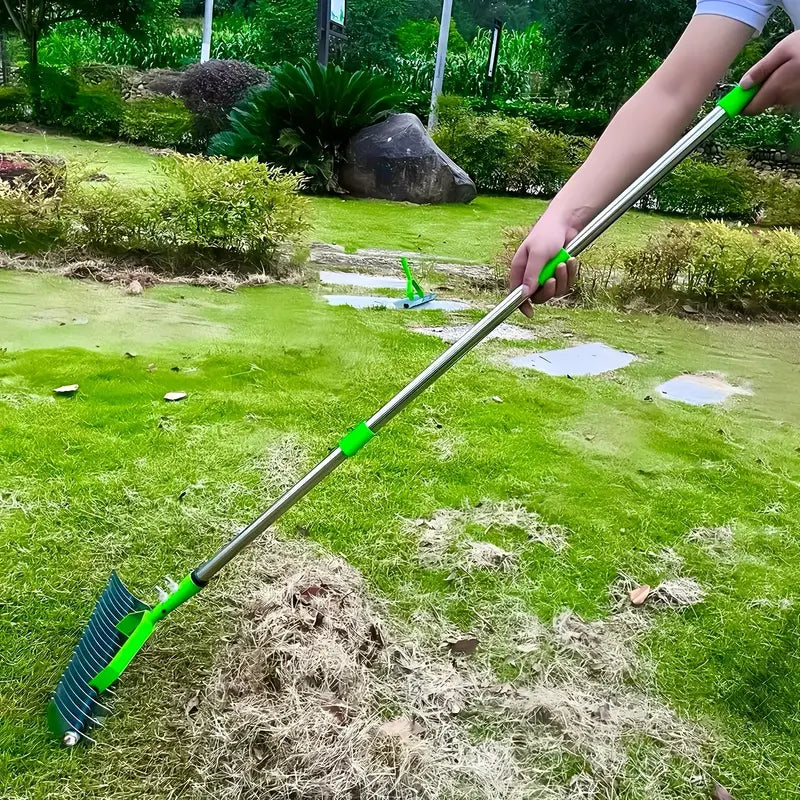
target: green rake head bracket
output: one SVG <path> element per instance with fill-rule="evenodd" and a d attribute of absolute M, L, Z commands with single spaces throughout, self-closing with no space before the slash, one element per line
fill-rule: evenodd
<path fill-rule="evenodd" d="M 406 297 L 397 303 L 397 308 L 407 309 L 427 303 L 435 299 L 436 295 L 433 293 L 425 293 L 414 277 L 407 259 L 404 256 L 401 260 L 401 265 L 406 278 Z"/>
<path fill-rule="evenodd" d="M 151 607 L 133 595 L 114 572 L 95 606 L 89 621 L 66 669 L 51 699 L 48 710 L 48 722 L 50 729 L 66 746 L 73 746 L 82 740 L 94 741 L 86 732 L 92 727 L 103 723 L 100 719 L 110 711 L 99 699 L 119 678 L 152 634 L 157 624 L 176 608 L 198 593 L 205 584 L 189 574 L 174 590 L 155 606 Z"/>

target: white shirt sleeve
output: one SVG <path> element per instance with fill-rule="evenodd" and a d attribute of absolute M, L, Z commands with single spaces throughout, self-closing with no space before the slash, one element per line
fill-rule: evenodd
<path fill-rule="evenodd" d="M 750 26 L 760 33 L 770 16 L 779 4 L 779 0 L 698 0 L 696 14 L 712 14 L 726 17 L 740 21 Z"/>

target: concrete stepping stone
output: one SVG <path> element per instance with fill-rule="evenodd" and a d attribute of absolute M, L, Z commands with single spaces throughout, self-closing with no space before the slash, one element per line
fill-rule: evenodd
<path fill-rule="evenodd" d="M 321 270 L 319 274 L 319 279 L 322 284 L 331 285 L 355 286 L 365 288 L 406 289 L 406 279 L 388 276 L 350 272 L 331 271 Z"/>
<path fill-rule="evenodd" d="M 696 406 L 722 404 L 730 397 L 736 395 L 749 395 L 753 394 L 746 389 L 732 385 L 719 376 L 698 374 L 685 374 L 676 377 L 658 386 L 657 390 L 662 397 Z"/>
<path fill-rule="evenodd" d="M 617 350 L 603 343 L 595 342 L 575 346 L 564 349 L 517 356 L 509 359 L 510 365 L 520 368 L 531 368 L 552 376 L 579 376 L 596 375 L 616 370 L 629 365 L 637 358 L 633 354 Z"/>
<path fill-rule="evenodd" d="M 462 337 L 473 326 L 467 325 L 455 325 L 440 327 L 416 327 L 409 329 L 413 332 L 426 335 L 435 336 L 447 343 L 453 343 Z M 508 341 L 520 341 L 533 340 L 537 338 L 534 331 L 515 325 L 503 323 L 486 337 L 486 340 L 498 339 Z"/>
<path fill-rule="evenodd" d="M 372 296 L 325 295 L 324 299 L 331 305 L 338 306 L 345 305 L 360 309 L 381 307 L 390 308 L 396 308 L 396 302 L 402 298 L 396 298 Z M 461 301 L 442 300 L 437 299 L 420 306 L 416 306 L 407 310 L 414 311 L 434 310 L 449 311 L 455 311 L 466 310 L 470 308 L 468 304 Z"/>

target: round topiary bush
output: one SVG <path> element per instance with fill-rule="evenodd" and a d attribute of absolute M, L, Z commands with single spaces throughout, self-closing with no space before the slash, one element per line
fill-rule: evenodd
<path fill-rule="evenodd" d="M 197 116 L 200 135 L 210 136 L 224 129 L 228 114 L 250 88 L 257 85 L 270 85 L 270 74 L 245 62 L 233 60 L 211 60 L 204 63 L 197 63 L 187 69 L 180 86 L 180 95 L 189 109 Z"/>

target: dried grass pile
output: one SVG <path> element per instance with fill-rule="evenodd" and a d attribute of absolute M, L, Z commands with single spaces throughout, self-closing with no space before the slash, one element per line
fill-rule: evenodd
<path fill-rule="evenodd" d="M 608 623 L 588 623 L 567 612 L 548 627 L 522 612 L 492 619 L 491 634 L 480 631 L 480 646 L 440 620 L 434 611 L 420 611 L 409 627 L 389 623 L 387 609 L 368 595 L 361 576 L 342 560 L 313 552 L 307 543 L 284 544 L 271 541 L 254 551 L 246 581 L 232 588 L 231 596 L 245 598 L 230 610 L 238 629 L 224 644 L 206 692 L 200 698 L 188 732 L 189 761 L 196 776 L 191 793 L 220 800 L 291 800 L 378 799 L 549 800 L 635 796 L 646 790 L 659 797 L 696 797 L 690 778 L 703 772 L 705 734 L 630 682 L 635 663 L 636 616 L 619 617 Z M 499 682 L 490 664 L 499 658 L 518 665 L 520 678 L 512 684 Z M 647 759 L 630 757 L 629 743 L 646 740 Z M 469 648 L 451 644 L 459 633 Z"/>

